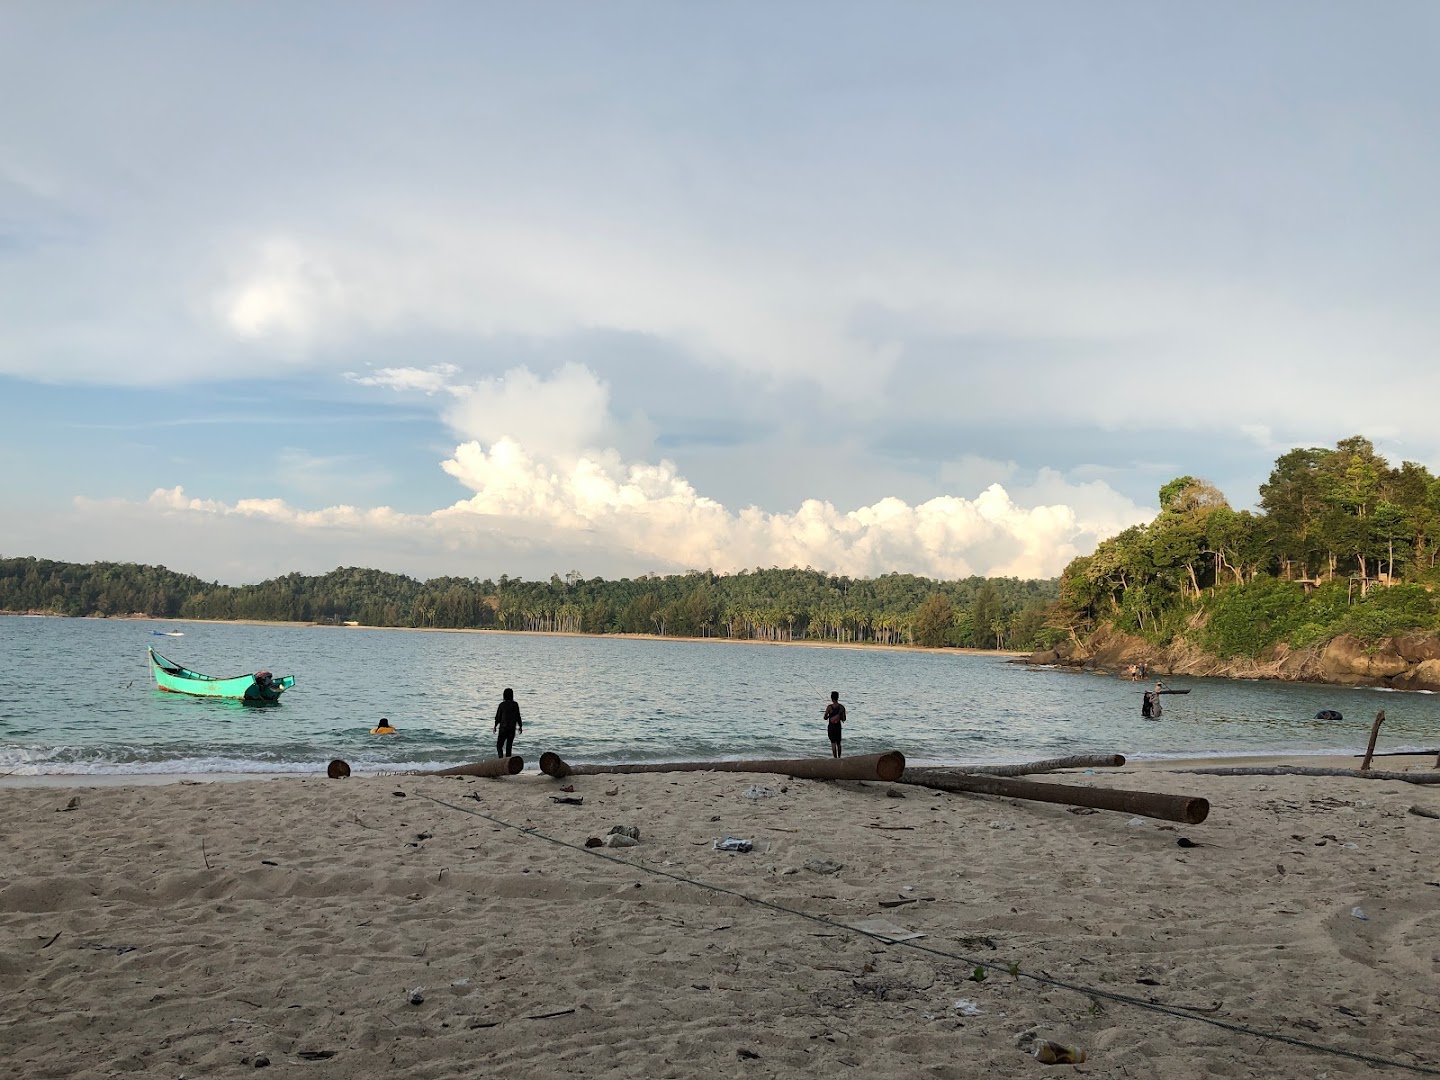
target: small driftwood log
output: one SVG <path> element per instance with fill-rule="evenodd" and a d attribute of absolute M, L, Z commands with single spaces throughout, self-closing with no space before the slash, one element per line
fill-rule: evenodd
<path fill-rule="evenodd" d="M 1006 765 L 973 765 L 925 769 L 926 772 L 974 775 L 1005 776 L 1019 776 L 1077 768 L 1123 767 L 1126 763 L 1126 758 L 1119 754 L 1102 755 L 1078 755 L 1042 760 L 1029 763 Z M 907 772 L 919 772 L 921 769 L 908 769 Z"/>
<path fill-rule="evenodd" d="M 1252 775 L 1272 775 L 1338 776 L 1352 778 L 1398 781 L 1419 784 L 1440 784 L 1440 773 L 1417 773 L 1320 767 L 1288 766 L 1246 766 L 1242 767 L 1217 767 L 1173 770 L 1190 774 L 1233 776 Z"/>
<path fill-rule="evenodd" d="M 569 765 L 554 752 L 545 752 L 540 759 L 540 770 L 551 777 L 562 778 L 572 775 L 587 775 L 611 773 L 647 773 L 715 771 L 749 773 L 777 773 L 805 779 L 834 779 L 898 781 L 905 768 L 905 756 L 897 750 L 881 754 L 851 757 L 784 760 L 684 762 L 670 763 Z"/>
<path fill-rule="evenodd" d="M 1000 777 L 961 773 L 947 769 L 906 769 L 899 782 L 949 791 L 992 795 L 1108 810 L 1197 825 L 1208 817 L 1210 803 L 1204 798 L 1135 791 L 1041 783 Z"/>
<path fill-rule="evenodd" d="M 517 755 L 504 758 L 495 758 L 442 770 L 413 772 L 409 775 L 434 776 L 494 777 L 519 774 L 523 769 L 524 765 L 523 757 Z"/>
<path fill-rule="evenodd" d="M 1364 757 L 1360 766 L 1360 771 L 1369 771 L 1375 751 L 1375 747 L 1380 729 L 1385 719 L 1385 710 L 1379 710 L 1373 723 Z"/>

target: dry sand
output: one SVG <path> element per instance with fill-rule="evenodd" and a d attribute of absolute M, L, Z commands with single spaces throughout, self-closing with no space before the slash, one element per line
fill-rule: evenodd
<path fill-rule="evenodd" d="M 1440 821 L 1408 813 L 1413 805 L 1440 811 L 1440 787 L 1335 778 L 1182 775 L 1151 766 L 1050 778 L 1209 797 L 1213 812 L 1203 826 L 1178 826 L 1044 804 L 858 783 L 733 774 L 572 777 L 581 806 L 553 803 L 561 783 L 531 774 L 500 780 L 395 777 L 63 788 L 7 785 L 0 897 L 0 1077 L 221 1077 L 251 1075 L 261 1054 L 279 1074 L 313 1077 L 1010 1077 L 1073 1071 L 1106 1078 L 1375 1076 L 1372 1065 L 1285 1042 L 1286 1038 L 1440 1071 Z M 1085 1048 L 1082 1066 L 1043 1066 L 1025 1051 L 1034 1035 Z M 847 927 L 877 917 L 924 937 L 892 944 Z M 639 826 L 639 847 L 584 849 L 614 825 Z M 728 835 L 755 841 L 750 854 L 718 853 L 713 841 Z M 1390 758 L 1383 767 L 1424 769 L 1431 761 Z"/>

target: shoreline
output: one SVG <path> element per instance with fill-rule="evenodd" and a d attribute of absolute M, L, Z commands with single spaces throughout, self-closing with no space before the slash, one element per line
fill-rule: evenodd
<path fill-rule="evenodd" d="M 165 618 L 135 615 L 99 616 L 70 616 L 46 613 L 0 612 L 0 616 L 40 618 L 85 619 L 106 621 L 168 624 L 274 626 L 331 630 L 498 635 L 522 637 L 551 637 L 608 640 L 641 640 L 670 642 L 717 643 L 762 646 L 784 646 L 913 652 L 940 655 L 969 655 L 1019 658 L 1031 656 L 1031 650 L 996 650 L 959 647 L 928 647 L 909 644 L 884 644 L 873 642 L 843 642 L 820 639 L 772 640 L 710 636 L 665 635 L 642 633 L 594 633 L 563 631 L 531 631 L 484 627 L 422 627 L 354 625 L 282 620 Z"/>
<path fill-rule="evenodd" d="M 0 790 L 20 788 L 74 789 L 85 788 L 192 786 L 210 783 L 254 783 L 329 779 L 322 767 L 313 771 L 297 772 L 56 773 L 36 775 L 0 774 Z M 1364 753 L 1340 753 L 1333 749 L 1310 752 L 1286 752 L 1263 755 L 1248 751 L 1233 754 L 1189 755 L 1170 757 L 1125 755 L 1127 764 L 1118 768 L 1071 769 L 1036 776 L 1120 775 L 1129 770 L 1148 773 L 1179 772 L 1194 768 L 1258 766 L 1262 767 L 1289 766 L 1357 769 Z M 1438 751 L 1393 750 L 1374 752 L 1372 771 L 1432 771 Z M 422 775 L 408 771 L 353 768 L 352 778 L 367 781 L 417 779 Z M 967 765 L 994 765 L 1019 763 L 1006 761 L 967 762 L 935 765 L 926 760 L 911 762 L 913 766 L 963 769 Z M 534 763 L 528 761 L 523 771 L 510 778 L 518 782 L 547 779 Z M 629 775 L 687 775 L 683 773 L 630 774 L 591 774 L 619 777 Z M 700 771 L 701 775 L 732 775 L 728 772 Z M 779 774 L 742 773 L 734 775 L 759 776 Z"/>

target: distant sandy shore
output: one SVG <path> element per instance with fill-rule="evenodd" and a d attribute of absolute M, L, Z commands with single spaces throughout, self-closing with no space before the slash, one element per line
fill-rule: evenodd
<path fill-rule="evenodd" d="M 916 652 L 938 655 L 962 654 L 1013 658 L 1029 656 L 1029 651 L 975 649 L 951 647 L 936 648 L 899 644 L 889 645 L 865 642 L 841 642 L 825 640 L 802 640 L 776 641 L 712 636 L 708 637 L 622 633 L 596 634 L 549 631 L 529 631 L 492 628 L 382 627 L 359 625 L 338 625 L 309 622 L 250 620 L 153 619 L 139 616 L 114 616 L 110 619 L 169 624 L 203 624 L 307 627 L 345 631 L 388 631 L 496 635 L 531 637 L 587 638 L 611 640 L 640 640 L 674 642 L 720 643 L 755 646 L 782 646 Z"/>
<path fill-rule="evenodd" d="M 1037 1037 L 1082 1047 L 1090 1058 L 1076 1073 L 1108 1077 L 1370 1077 L 1377 1073 L 1348 1053 L 1440 1069 L 1434 1034 L 1440 971 L 1440 822 L 1410 810 L 1440 811 L 1440 787 L 1334 777 L 1191 775 L 1170 761 L 1049 777 L 1057 783 L 1133 788 L 1209 798 L 1210 818 L 1198 827 L 1039 803 L 871 783 L 798 781 L 778 776 L 708 773 L 572 777 L 577 806 L 554 802 L 561 783 L 530 773 L 501 780 L 399 777 L 19 786 L 7 782 L 0 891 L 0 1076 L 250 1077 L 259 1059 L 321 1078 L 862 1076 L 963 1078 L 1049 1075 L 1028 1052 Z M 636 848 L 583 847 L 616 824 L 639 827 Z M 1429 772 L 1430 760 L 1386 758 L 1379 767 Z M 725 835 L 751 840 L 749 854 L 714 850 Z"/>

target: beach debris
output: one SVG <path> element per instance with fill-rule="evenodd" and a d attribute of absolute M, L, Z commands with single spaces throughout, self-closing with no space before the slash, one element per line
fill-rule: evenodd
<path fill-rule="evenodd" d="M 738 838 L 731 836 L 727 836 L 714 842 L 714 849 L 718 851 L 747 853 L 753 851 L 753 840 Z"/>
<path fill-rule="evenodd" d="M 1144 818 L 1137 816 L 1130 819 L 1126 822 L 1127 827 L 1138 828 L 1144 828 L 1148 823 Z"/>
<path fill-rule="evenodd" d="M 598 837 L 593 836 L 586 839 L 584 843 L 584 847 L 589 848 L 594 848 L 604 846 L 605 841 Z"/>
<path fill-rule="evenodd" d="M 271 1063 L 269 1057 L 264 1054 L 256 1054 L 252 1063 L 254 1068 L 261 1068 L 268 1067 Z"/>
<path fill-rule="evenodd" d="M 637 846 L 640 842 L 636 837 L 625 833 L 613 832 L 605 837 L 603 842 L 605 847 L 616 848 L 624 848 Z"/>
<path fill-rule="evenodd" d="M 619 793 L 619 787 L 606 789 L 604 794 L 608 797 L 616 797 Z"/>
<path fill-rule="evenodd" d="M 778 793 L 773 789 L 769 787 L 761 785 L 752 785 L 743 793 L 745 798 L 753 800 L 775 797 Z"/>
<path fill-rule="evenodd" d="M 1195 848 L 1201 846 L 1200 844 L 1187 838 L 1182 836 L 1177 839 L 1177 846 L 1183 848 Z"/>
<path fill-rule="evenodd" d="M 79 800 L 78 796 L 72 796 L 65 807 L 57 808 L 57 812 L 62 812 L 73 811 L 79 807 Z"/>
<path fill-rule="evenodd" d="M 529 1015 L 524 1018 L 534 1020 L 547 1019 L 575 1013 L 576 1007 L 566 1008 L 542 1013 Z"/>
<path fill-rule="evenodd" d="M 48 940 L 41 947 L 42 950 L 50 947 L 61 936 L 62 932 L 57 932 Z"/>
<path fill-rule="evenodd" d="M 759 1060 L 761 1056 L 760 1054 L 751 1050 L 742 1047 L 736 1049 L 737 1058 L 744 1060 Z"/>
<path fill-rule="evenodd" d="M 1010 831 L 1014 831 L 1016 826 L 1012 823 L 996 820 L 992 820 L 989 824 L 989 828 L 995 830 Z"/>
<path fill-rule="evenodd" d="M 583 796 L 574 797 L 564 796 L 550 796 L 551 801 L 558 804 L 579 805 L 583 805 Z"/>
<path fill-rule="evenodd" d="M 1078 1064 L 1087 1061 L 1087 1053 L 1081 1048 L 1047 1040 L 1038 1040 L 1033 1051 L 1033 1055 L 1041 1064 Z"/>
<path fill-rule="evenodd" d="M 906 798 L 906 794 L 893 787 L 891 787 L 886 789 L 886 796 L 889 798 L 898 799 L 902 799 Z"/>
<path fill-rule="evenodd" d="M 966 998 L 960 998 L 954 1002 L 952 1008 L 962 1016 L 977 1016 L 981 1015 L 981 1010 L 976 1002 Z"/>
<path fill-rule="evenodd" d="M 640 831 L 637 826 L 615 825 L 608 831 L 612 835 L 623 835 L 628 837 L 637 841 L 640 839 Z"/>
<path fill-rule="evenodd" d="M 397 797 L 403 798 L 407 797 L 406 792 L 400 790 L 396 790 L 392 792 L 392 796 Z"/>
<path fill-rule="evenodd" d="M 316 1051 L 299 1051 L 297 1055 L 301 1060 L 308 1061 L 312 1061 L 327 1060 L 336 1056 L 337 1051 L 331 1050 L 320 1050 Z"/>
<path fill-rule="evenodd" d="M 101 951 L 113 951 L 118 955 L 122 955 L 131 951 L 136 951 L 137 947 L 129 945 L 110 945 L 91 941 L 81 942 L 80 947 Z"/>
<path fill-rule="evenodd" d="M 416 987 L 409 990 L 407 994 L 407 1002 L 412 1005 L 419 1005 L 424 1003 L 424 987 Z"/>
<path fill-rule="evenodd" d="M 1096 808 L 1077 806 L 1068 808 L 1069 813 L 1077 815 L 1092 815 L 1100 812 Z"/>
<path fill-rule="evenodd" d="M 339 779 L 348 778 L 351 774 L 350 766 L 344 760 L 338 759 L 331 760 L 327 767 L 327 776 L 332 779 Z"/>
<path fill-rule="evenodd" d="M 1440 811 L 1426 807 L 1416 805 L 1412 805 L 1408 812 L 1413 815 L 1434 819 L 1440 819 Z"/>
<path fill-rule="evenodd" d="M 569 793 L 573 793 L 575 790 L 574 784 L 562 786 L 559 790 L 562 792 Z"/>
<path fill-rule="evenodd" d="M 1356 906 L 1350 911 L 1351 916 L 1362 921 L 1369 921 L 1369 917 L 1360 906 Z"/>
<path fill-rule="evenodd" d="M 847 924 L 851 929 L 893 943 L 925 937 L 923 933 L 911 931 L 892 922 L 881 918 L 869 918 Z"/>
<path fill-rule="evenodd" d="M 843 864 L 831 860 L 821 859 L 807 860 L 803 865 L 804 868 L 818 874 L 825 875 L 836 874 L 843 868 Z"/>
<path fill-rule="evenodd" d="M 894 908 L 916 903 L 918 902 L 918 898 L 903 898 L 892 900 L 882 900 L 878 902 L 879 906 L 883 908 Z"/>

